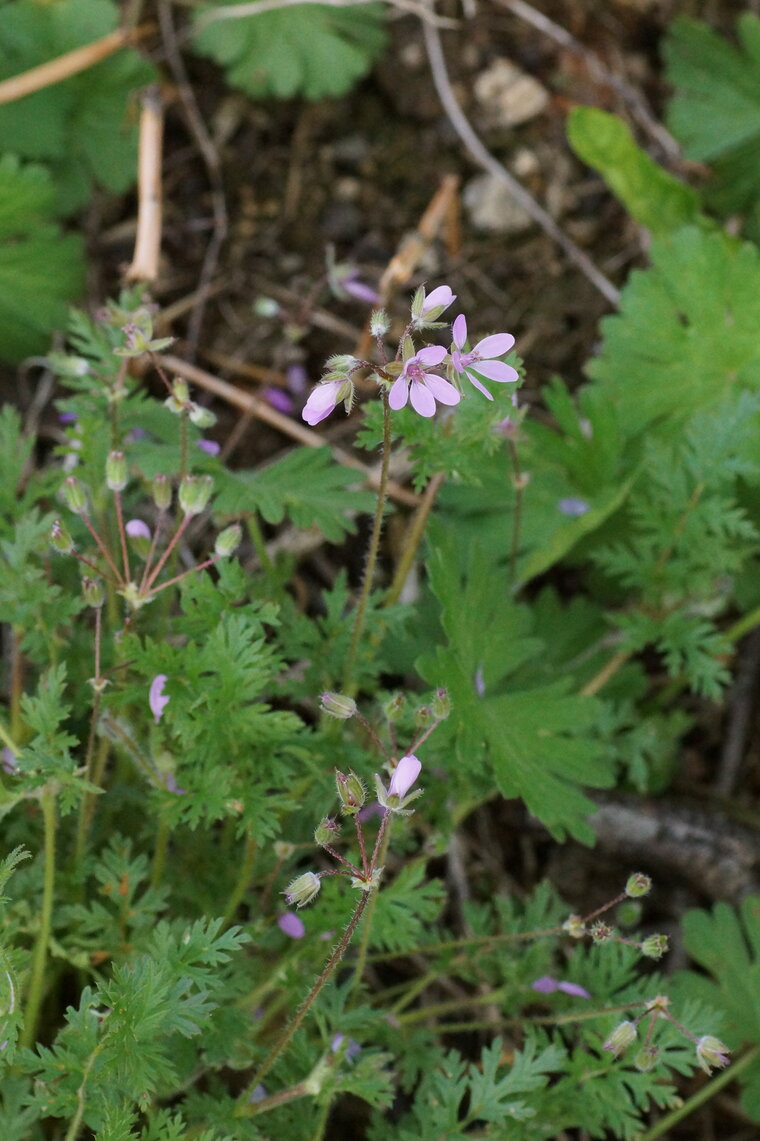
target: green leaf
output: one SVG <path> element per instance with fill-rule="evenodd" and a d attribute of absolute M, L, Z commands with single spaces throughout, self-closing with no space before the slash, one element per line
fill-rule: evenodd
<path fill-rule="evenodd" d="M 571 694 L 572 677 L 549 684 L 525 686 L 519 668 L 546 655 L 544 643 L 533 636 L 531 611 L 510 598 L 506 572 L 481 557 L 481 552 L 471 546 L 461 567 L 455 539 L 444 535 L 440 528 L 431 529 L 432 553 L 429 566 L 431 586 L 440 602 L 447 644 L 420 660 L 419 671 L 429 683 L 448 687 L 454 709 L 447 725 L 454 736 L 461 784 L 467 788 L 468 774 L 476 772 L 485 755 L 498 788 L 505 797 L 521 797 L 531 812 L 560 840 L 568 831 L 584 843 L 592 843 L 594 835 L 586 819 L 594 807 L 581 790 L 582 785 L 601 787 L 613 784 L 613 772 L 594 733 L 600 712 L 597 700 Z"/>
<path fill-rule="evenodd" d="M 659 419 L 671 416 L 677 421 L 725 396 L 731 389 L 760 387 L 760 262 L 757 248 L 749 243 L 735 243 L 721 234 L 706 234 L 690 226 L 652 245 L 652 268 L 633 273 L 622 294 L 620 313 L 602 321 L 604 341 L 600 355 L 589 363 L 587 372 L 597 383 L 598 396 L 612 404 L 630 439 Z"/>
<path fill-rule="evenodd" d="M 70 78 L 0 107 L 0 135 L 5 149 L 26 158 L 47 160 L 54 178 L 57 212 L 70 213 L 87 201 L 93 183 L 115 191 L 127 190 L 135 180 L 137 149 L 137 127 L 131 104 L 133 93 L 156 79 L 156 70 L 132 50 L 123 50 Z M 108 34 L 119 26 L 119 9 L 111 0 L 58 0 L 54 3 L 43 3 L 38 0 L 14 0 L 4 6 L 0 30 L 0 79 L 13 76 Z"/>
<path fill-rule="evenodd" d="M 760 191 L 760 19 L 747 11 L 739 18 L 737 29 L 740 46 L 739 51 L 704 24 L 685 18 L 676 19 L 669 29 L 663 48 L 668 79 L 676 91 L 668 111 L 668 124 L 689 158 L 713 163 L 712 178 L 703 193 L 707 203 L 723 215 L 752 209 L 752 230 L 757 232 Z"/>
<path fill-rule="evenodd" d="M 319 4 L 298 5 L 279 11 L 207 21 L 215 6 L 207 4 L 194 13 L 194 48 L 200 54 L 210 56 L 223 66 L 229 84 L 256 98 L 271 96 L 287 98 L 300 94 L 311 100 L 344 95 L 364 76 L 384 49 L 386 41 L 383 6 L 378 3 L 341 9 Z"/>
<path fill-rule="evenodd" d="M 279 524 L 287 515 L 295 526 L 303 528 L 318 527 L 329 542 L 341 542 L 346 533 L 356 532 L 351 513 L 372 511 L 376 500 L 373 493 L 355 488 L 359 478 L 355 472 L 337 464 L 327 448 L 300 448 L 289 453 L 282 459 L 259 471 L 219 473 L 219 494 L 215 500 L 215 509 L 220 512 L 235 514 L 258 511 L 268 523 Z"/>
<path fill-rule="evenodd" d="M 601 174 L 610 189 L 623 204 L 634 219 L 658 236 L 688 224 L 709 224 L 701 215 L 697 193 L 665 171 L 637 146 L 626 124 L 616 116 L 592 107 L 577 107 L 570 113 L 567 130 L 570 144 L 578 157 Z"/>
<path fill-rule="evenodd" d="M 48 347 L 51 330 L 66 324 L 68 303 L 82 290 L 84 282 L 83 243 L 77 235 L 64 235 L 51 220 L 55 192 L 48 173 L 40 166 L 21 166 L 14 157 L 7 155 L 0 158 L 0 357 L 14 362 Z"/>

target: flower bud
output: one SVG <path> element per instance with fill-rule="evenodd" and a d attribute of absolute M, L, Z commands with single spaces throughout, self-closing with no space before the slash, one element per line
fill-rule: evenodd
<path fill-rule="evenodd" d="M 172 383 L 172 389 L 171 394 L 164 402 L 166 407 L 175 414 L 179 414 L 186 410 L 190 402 L 189 389 L 187 382 L 182 377 L 175 377 Z"/>
<path fill-rule="evenodd" d="M 104 600 L 104 593 L 103 584 L 100 579 L 94 579 L 88 576 L 84 576 L 82 580 L 82 586 L 84 598 L 87 604 L 96 609 L 102 607 Z"/>
<path fill-rule="evenodd" d="M 648 1045 L 641 1048 L 637 1053 L 634 1059 L 634 1065 L 636 1069 L 643 1073 L 651 1071 L 654 1067 L 659 1059 L 660 1051 L 658 1047 L 654 1045 Z"/>
<path fill-rule="evenodd" d="M 193 402 L 190 404 L 189 413 L 189 418 L 195 425 L 201 429 L 206 429 L 212 427 L 216 424 L 217 418 L 215 414 L 209 410 Z"/>
<path fill-rule="evenodd" d="M 172 494 L 171 482 L 165 474 L 159 473 L 153 478 L 151 489 L 154 502 L 159 511 L 166 511 L 171 504 Z"/>
<path fill-rule="evenodd" d="M 310 871 L 302 874 L 292 881 L 283 893 L 288 903 L 300 908 L 308 904 L 318 895 L 321 888 L 320 877 L 315 873 Z"/>
<path fill-rule="evenodd" d="M 652 885 L 651 877 L 641 873 L 634 873 L 628 879 L 625 889 L 625 894 L 629 897 L 634 899 L 642 897 L 646 895 L 650 892 Z"/>
<path fill-rule="evenodd" d="M 668 937 L 661 934 L 654 934 L 644 939 L 639 948 L 642 955 L 653 960 L 659 960 L 668 950 Z"/>
<path fill-rule="evenodd" d="M 415 713 L 415 725 L 419 728 L 424 728 L 429 725 L 433 718 L 432 709 L 428 705 L 419 706 Z"/>
<path fill-rule="evenodd" d="M 395 722 L 401 717 L 406 703 L 406 699 L 404 695 L 399 693 L 395 695 L 384 704 L 383 709 L 384 716 L 388 722 Z"/>
<path fill-rule="evenodd" d="M 356 703 L 351 697 L 337 693 L 327 691 L 320 694 L 320 707 L 323 712 L 338 719 L 348 719 L 354 716 L 357 711 Z"/>
<path fill-rule="evenodd" d="M 370 335 L 375 338 L 384 336 L 390 327 L 390 322 L 387 314 L 383 309 L 379 309 L 372 312 L 370 318 Z"/>
<path fill-rule="evenodd" d="M 347 776 L 336 769 L 336 786 L 341 805 L 341 811 L 343 815 L 355 815 L 363 806 L 366 800 L 366 790 L 362 781 L 351 769 Z"/>
<path fill-rule="evenodd" d="M 591 926 L 590 933 L 591 937 L 594 943 L 601 944 L 608 942 L 611 938 L 613 933 L 612 928 L 604 922 L 598 921 Z"/>
<path fill-rule="evenodd" d="M 604 1051 L 612 1052 L 615 1057 L 620 1057 L 635 1040 L 637 1036 L 637 1031 L 635 1023 L 628 1021 L 622 1021 L 615 1029 L 606 1040 L 603 1046 Z"/>
<path fill-rule="evenodd" d="M 242 528 L 237 524 L 233 524 L 222 531 L 217 537 L 215 543 L 215 553 L 218 558 L 226 558 L 230 557 L 240 544 L 242 537 Z"/>
<path fill-rule="evenodd" d="M 142 558 L 146 558 L 150 550 L 152 537 L 150 529 L 142 520 L 136 519 L 131 519 L 126 523 L 125 530 L 136 553 Z"/>
<path fill-rule="evenodd" d="M 209 476 L 192 476 L 188 475 L 183 477 L 179 489 L 179 501 L 181 509 L 186 516 L 196 515 L 204 511 L 208 504 L 213 488 L 213 479 Z"/>
<path fill-rule="evenodd" d="M 63 494 L 67 505 L 71 511 L 77 514 L 83 515 L 87 515 L 87 498 L 86 491 L 82 483 L 75 477 L 71 476 L 64 481 L 63 488 Z"/>
<path fill-rule="evenodd" d="M 434 718 L 438 721 L 446 719 L 449 715 L 451 708 L 451 703 L 448 695 L 448 691 L 443 687 L 439 687 L 436 691 L 432 704 L 432 710 Z"/>
<path fill-rule="evenodd" d="M 586 933 L 586 928 L 581 917 L 577 915 L 573 914 L 566 919 L 562 925 L 562 930 L 566 932 L 571 938 L 580 939 L 584 937 Z"/>
<path fill-rule="evenodd" d="M 114 492 L 120 492 L 124 490 L 127 484 L 127 480 L 128 476 L 126 458 L 123 452 L 119 451 L 111 451 L 108 456 L 106 463 L 106 482 L 109 489 Z"/>
<path fill-rule="evenodd" d="M 54 549 L 60 553 L 65 554 L 71 554 L 75 549 L 73 540 L 70 534 L 60 520 L 56 520 L 52 525 L 50 535 L 50 542 Z"/>
<path fill-rule="evenodd" d="M 713 1068 L 725 1068 L 729 1063 L 729 1049 L 720 1040 L 713 1036 L 709 1035 L 700 1038 L 696 1045 L 696 1053 L 699 1064 L 706 1073 L 710 1074 Z"/>
<path fill-rule="evenodd" d="M 332 845 L 338 837 L 340 833 L 340 826 L 332 819 L 325 817 L 316 828 L 314 835 L 315 843 L 320 846 L 328 845 Z"/>

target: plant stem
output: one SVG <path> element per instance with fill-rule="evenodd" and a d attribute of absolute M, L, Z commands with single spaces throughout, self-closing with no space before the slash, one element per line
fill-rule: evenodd
<path fill-rule="evenodd" d="M 255 859 L 256 849 L 256 841 L 249 832 L 246 836 L 243 859 L 236 881 L 227 903 L 223 918 L 224 927 L 228 926 L 233 920 L 238 907 L 244 898 L 249 886 Z"/>
<path fill-rule="evenodd" d="M 364 629 L 367 603 L 372 587 L 379 548 L 387 490 L 391 447 L 391 418 L 387 392 L 382 392 L 384 430 L 383 435 L 381 472 L 375 513 L 362 586 L 355 614 L 352 638 L 343 675 L 342 690 L 347 694 L 351 694 L 357 689 L 353 681 L 353 676 L 359 643 Z"/>
<path fill-rule="evenodd" d="M 163 875 L 168 847 L 170 831 L 166 814 L 165 813 L 160 816 L 158 827 L 151 879 L 151 887 L 155 889 L 159 886 Z"/>
<path fill-rule="evenodd" d="M 273 570 L 273 565 L 266 548 L 265 539 L 258 518 L 253 512 L 246 520 L 246 524 L 251 541 L 261 564 L 262 569 L 266 575 L 271 575 Z"/>
<path fill-rule="evenodd" d="M 32 1047 L 36 1039 L 37 1023 L 42 998 L 49 940 L 50 936 L 55 882 L 56 842 L 56 806 L 54 793 L 47 787 L 40 795 L 44 826 L 44 865 L 43 888 L 38 932 L 33 955 L 31 973 L 24 1018 L 24 1025 L 21 1037 L 21 1045 L 28 1048 Z"/>
<path fill-rule="evenodd" d="M 82 1121 L 86 1102 L 85 1091 L 90 1072 L 97 1057 L 103 1048 L 106 1041 L 105 1036 L 91 1053 L 83 1070 L 81 1083 L 77 1091 L 77 1110 L 68 1127 L 64 1141 L 76 1141 Z"/>
<path fill-rule="evenodd" d="M 437 473 L 429 481 L 424 491 L 420 505 L 413 517 L 404 539 L 402 552 L 384 602 L 385 607 L 393 605 L 398 601 L 413 564 L 438 492 L 445 481 L 445 473 Z"/>
<path fill-rule="evenodd" d="M 760 1046 L 754 1046 L 742 1058 L 720 1073 L 677 1108 L 664 1116 L 650 1129 L 638 1135 L 638 1141 L 653 1141 L 669 1133 L 672 1128 L 717 1094 L 726 1085 L 733 1082 L 739 1074 L 755 1063 L 760 1055 Z"/>
<path fill-rule="evenodd" d="M 374 892 L 370 904 L 367 922 L 365 924 L 358 946 L 351 986 L 354 990 L 360 985 L 366 964 L 372 917 L 375 908 L 377 892 Z M 370 872 L 383 865 L 387 852 L 390 834 L 390 813 L 386 811 L 370 863 Z"/>
<path fill-rule="evenodd" d="M 321 991 L 344 954 L 359 925 L 370 898 L 370 892 L 363 891 L 352 916 L 338 943 L 306 998 L 285 1030 L 240 1097 L 234 1115 L 238 1117 L 251 1116 L 256 1111 L 249 1101 L 252 1093 L 290 1042 Z"/>
<path fill-rule="evenodd" d="M 84 795 L 80 804 L 74 855 L 74 868 L 81 868 L 85 851 L 87 832 L 92 814 L 95 794 L 88 791 Z M 96 690 L 94 694 L 90 722 L 86 754 L 85 769 L 85 779 L 92 784 L 95 764 L 95 753 L 96 731 L 100 712 L 101 692 Z M 99 609 L 96 614 L 100 614 Z"/>

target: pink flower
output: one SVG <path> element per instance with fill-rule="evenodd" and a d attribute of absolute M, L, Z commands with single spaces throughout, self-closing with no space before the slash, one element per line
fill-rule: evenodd
<path fill-rule="evenodd" d="M 476 373 L 498 383 L 515 383 L 519 378 L 519 374 L 514 368 L 497 359 L 509 351 L 515 343 L 512 335 L 504 333 L 491 335 L 480 340 L 470 352 L 463 351 L 467 338 L 467 325 L 465 315 L 459 315 L 453 323 L 452 330 L 454 344 L 451 353 L 451 362 L 454 369 L 458 374 L 463 375 L 489 400 L 494 399 L 481 382 Z"/>
<path fill-rule="evenodd" d="M 396 411 L 403 408 L 409 399 L 414 410 L 422 416 L 428 418 L 434 415 L 436 408 L 436 402 L 451 406 L 458 404 L 462 395 L 444 378 L 426 370 L 440 364 L 448 354 L 443 346 L 428 346 L 421 349 L 404 363 L 403 370 L 390 389 L 389 398 L 389 406 Z"/>
<path fill-rule="evenodd" d="M 578 984 L 568 981 L 555 979 L 551 976 L 543 976 L 531 983 L 531 989 L 543 994 L 547 994 L 552 993 L 558 990 L 573 996 L 589 999 L 591 996 L 587 990 Z"/>
<path fill-rule="evenodd" d="M 332 413 L 339 402 L 345 402 L 346 412 L 350 411 L 354 393 L 354 387 L 349 377 L 345 376 L 339 379 L 325 381 L 317 385 L 312 391 L 302 412 L 303 419 L 312 426 L 316 425 Z"/>
<path fill-rule="evenodd" d="M 305 933 L 305 925 L 299 916 L 292 912 L 287 912 L 277 918 L 277 923 L 282 932 L 291 938 L 296 939 L 302 938 Z"/>
<path fill-rule="evenodd" d="M 167 675 L 160 674 L 155 676 L 151 684 L 149 694 L 149 705 L 157 724 L 160 721 L 165 707 L 168 703 L 171 697 L 163 695 L 163 688 L 167 680 Z"/>
<path fill-rule="evenodd" d="M 392 775 L 388 790 L 388 796 L 394 795 L 403 799 L 417 779 L 422 767 L 421 763 L 416 756 L 410 754 L 401 757 Z"/>
<path fill-rule="evenodd" d="M 423 287 L 423 300 L 421 308 L 421 315 L 437 318 L 447 307 L 451 305 L 456 298 L 449 286 L 445 285 L 441 285 L 434 289 L 428 296 L 425 292 Z M 432 310 L 438 310 L 433 317 Z"/>

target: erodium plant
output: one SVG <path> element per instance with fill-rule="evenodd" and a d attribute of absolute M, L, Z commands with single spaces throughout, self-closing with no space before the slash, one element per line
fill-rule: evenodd
<path fill-rule="evenodd" d="M 1 799 L 7 850 L 0 969 L 0 1134 L 9 1141 L 128 1141 L 354 1138 L 552 1137 L 577 1125 L 590 1136 L 634 1136 L 649 1105 L 673 1109 L 679 1101 L 670 1075 L 727 1066 L 717 1011 L 684 982 L 676 995 L 650 967 L 667 950 L 664 935 L 634 932 L 652 881 L 635 872 L 616 899 L 574 916 L 544 883 L 521 902 L 489 889 L 451 905 L 439 873 L 465 816 L 495 793 L 522 797 L 553 834 L 589 840 L 585 787 L 611 785 L 616 765 L 637 772 L 624 746 L 625 708 L 601 705 L 589 684 L 604 668 L 596 611 L 569 618 L 566 646 L 543 650 L 557 600 L 538 598 L 532 618 L 515 594 L 535 555 L 529 495 L 541 461 L 516 395 L 520 374 L 512 334 L 497 332 L 469 341 L 468 323 L 448 285 L 417 290 L 394 356 L 387 351 L 389 316 L 373 313 L 374 360 L 333 355 L 302 413 L 315 426 L 370 385 L 360 443 L 383 456 L 363 577 L 354 597 L 344 576 L 307 602 L 291 554 L 273 554 L 266 526 L 316 524 L 333 543 L 352 533 L 372 499 L 325 449 L 292 453 L 260 471 L 229 470 L 211 439 L 215 418 L 161 360 L 169 341 L 154 336 L 154 312 L 140 292 L 127 293 L 92 319 L 73 315 L 69 351 L 49 358 L 64 387 L 57 456 L 38 471 L 11 409 L 0 420 L 4 622 L 8 624 L 9 672 Z M 388 583 L 380 587 L 381 537 L 389 503 L 389 460 L 397 440 L 408 449 L 421 499 Z M 510 509 L 476 535 L 468 520 L 490 472 Z M 555 481 L 556 526 L 588 523 L 588 511 L 562 508 L 580 489 Z M 407 591 L 427 526 L 429 591 L 418 599 Z M 434 491 L 448 474 L 454 487 L 437 523 L 429 523 Z M 166 391 L 153 401 L 135 377 L 151 365 Z M 619 651 L 604 677 L 620 672 L 635 689 Z M 597 429 L 593 423 L 572 437 L 581 449 Z"/>

